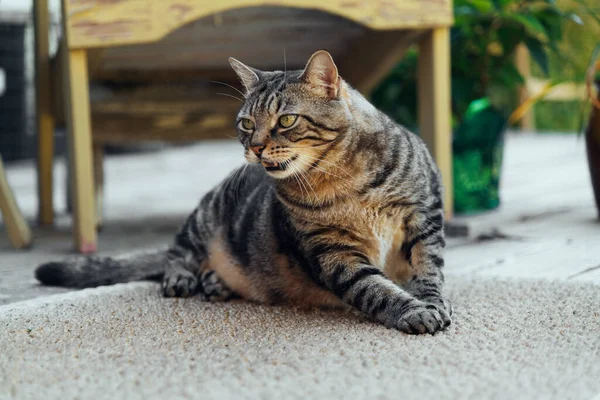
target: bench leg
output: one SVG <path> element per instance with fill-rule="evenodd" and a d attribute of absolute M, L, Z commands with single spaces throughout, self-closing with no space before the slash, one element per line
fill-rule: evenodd
<path fill-rule="evenodd" d="M 71 197 L 73 204 L 74 238 L 76 248 L 79 253 L 91 253 L 96 251 L 97 245 L 95 203 L 93 185 L 94 174 L 93 168 L 89 93 L 87 67 L 87 56 L 85 50 L 64 50 L 64 85 L 66 120 L 68 133 L 70 170 L 71 174 Z"/>
<path fill-rule="evenodd" d="M 8 232 L 9 238 L 14 247 L 18 249 L 28 247 L 31 242 L 31 232 L 29 227 L 18 208 L 16 201 L 9 186 L 5 174 L 2 159 L 0 156 L 0 211 L 2 214 Z"/>
<path fill-rule="evenodd" d="M 53 182 L 54 129 L 55 124 L 51 109 L 50 95 L 50 61 L 48 36 L 49 32 L 49 14 L 47 0 L 36 0 L 34 4 L 35 62 L 36 108 L 37 136 L 37 148 L 38 208 L 39 223 L 44 226 L 52 225 L 54 219 L 52 186 Z"/>
<path fill-rule="evenodd" d="M 419 120 L 421 136 L 428 146 L 441 172 L 445 191 L 444 198 L 444 207 L 447 220 L 452 217 L 453 207 L 452 149 L 451 142 L 452 135 L 451 120 L 450 79 L 450 57 L 449 28 L 442 27 L 433 29 L 425 34 L 419 43 L 418 92 Z"/>
<path fill-rule="evenodd" d="M 96 202 L 96 227 L 99 232 L 102 228 L 103 209 L 104 185 L 104 170 L 103 166 L 104 152 L 104 146 L 94 144 L 93 146 L 94 182 L 94 191 Z M 71 191 L 72 181 L 71 177 L 72 173 L 67 166 L 65 191 L 66 207 L 67 213 L 72 214 L 73 211 Z M 69 152 L 67 152 L 67 161 L 69 158 Z M 67 162 L 68 167 L 71 164 Z"/>

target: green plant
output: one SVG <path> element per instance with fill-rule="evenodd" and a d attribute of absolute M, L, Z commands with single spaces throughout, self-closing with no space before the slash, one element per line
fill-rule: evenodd
<path fill-rule="evenodd" d="M 545 75 L 549 72 L 549 53 L 559 51 L 559 44 L 563 37 L 563 29 L 566 23 L 582 23 L 580 16 L 572 10 L 564 10 L 557 5 L 555 0 L 454 0 L 455 23 L 451 31 L 452 114 L 454 126 L 461 122 L 471 102 L 479 98 L 488 97 L 496 108 L 508 115 L 517 106 L 516 89 L 525 82 L 514 63 L 515 52 L 519 45 L 526 46 L 535 62 Z M 412 49 L 388 77 L 372 94 L 373 102 L 397 120 L 412 129 L 416 129 L 416 84 L 417 52 Z M 584 0 L 574 0 L 580 3 Z"/>
<path fill-rule="evenodd" d="M 565 12 L 559 8 L 554 0 L 531 0 L 527 1 L 505 0 L 456 0 L 455 5 L 456 24 L 452 31 L 451 42 L 453 59 L 451 72 L 456 90 L 453 90 L 453 106 L 458 117 L 463 115 L 472 100 L 483 97 L 490 97 L 494 105 L 503 110 L 509 110 L 516 106 L 514 95 L 518 86 L 524 83 L 523 77 L 514 64 L 515 53 L 519 45 L 526 46 L 535 62 L 545 74 L 549 73 L 548 54 L 552 51 L 558 52 L 558 46 L 563 36 L 563 26 L 566 21 L 581 23 L 581 18 L 572 12 Z"/>

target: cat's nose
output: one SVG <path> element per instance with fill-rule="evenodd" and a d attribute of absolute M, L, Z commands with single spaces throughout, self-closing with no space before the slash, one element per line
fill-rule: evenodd
<path fill-rule="evenodd" d="M 261 155 L 266 146 L 262 145 L 251 145 L 250 148 L 253 153 L 259 157 L 261 157 Z"/>

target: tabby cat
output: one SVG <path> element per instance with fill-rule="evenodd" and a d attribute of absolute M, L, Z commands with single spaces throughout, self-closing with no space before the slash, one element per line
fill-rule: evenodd
<path fill-rule="evenodd" d="M 82 257 L 40 265 L 35 276 L 44 284 L 84 288 L 142 279 L 161 279 L 164 296 L 186 297 L 197 294 L 210 301 L 225 300 L 235 296 L 266 304 L 284 303 L 299 306 L 352 306 L 385 325 L 411 334 L 432 333 L 450 326 L 452 307 L 443 296 L 442 254 L 444 246 L 442 189 L 438 170 L 422 141 L 379 111 L 341 78 L 330 54 L 324 50 L 311 55 L 304 70 L 264 72 L 250 67 L 233 58 L 229 61 L 245 88 L 244 101 L 237 119 L 237 130 L 248 164 L 235 171 L 228 179 L 206 194 L 185 222 L 168 249 L 149 254 L 116 258 Z"/>

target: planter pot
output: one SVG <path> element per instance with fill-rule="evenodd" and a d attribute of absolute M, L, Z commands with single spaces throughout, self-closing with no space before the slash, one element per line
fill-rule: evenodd
<path fill-rule="evenodd" d="M 598 213 L 598 217 L 600 220 L 600 109 L 593 104 L 588 125 L 586 130 L 585 137 L 588 163 L 592 185 L 594 193 L 596 205 Z M 600 101 L 600 79 L 595 82 L 598 89 L 598 98 Z"/>
<path fill-rule="evenodd" d="M 504 136 L 507 126 L 507 118 L 503 113 L 491 106 L 488 99 L 481 99 L 471 103 L 463 121 L 457 128 L 454 134 L 453 139 L 454 209 L 457 214 L 471 214 L 494 209 L 498 207 L 500 203 L 499 189 L 504 143 Z"/>

